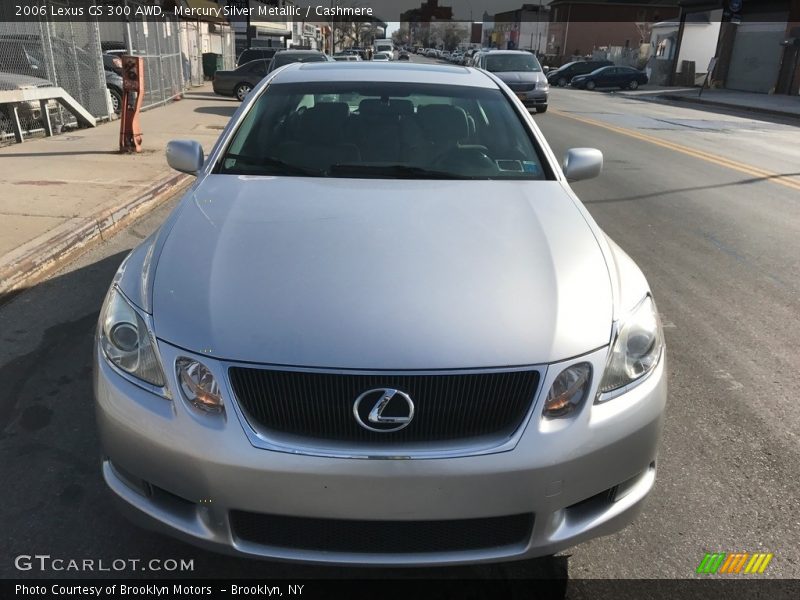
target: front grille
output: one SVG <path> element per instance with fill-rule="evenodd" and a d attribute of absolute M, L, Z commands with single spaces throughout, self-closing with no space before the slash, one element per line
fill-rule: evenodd
<path fill-rule="evenodd" d="M 311 438 L 378 444 L 390 444 L 454 440 L 491 435 L 510 435 L 520 426 L 534 398 L 539 378 L 538 371 L 532 370 L 459 374 L 353 374 L 281 371 L 255 368 L 231 367 L 229 373 L 235 395 L 250 421 L 272 431 Z M 414 404 L 414 416 L 409 425 L 398 431 L 371 432 L 358 423 L 353 412 L 355 400 L 363 393 L 374 388 L 393 388 L 409 394 Z"/>
<path fill-rule="evenodd" d="M 508 84 L 510 89 L 513 91 L 533 91 L 536 87 L 536 83 L 512 83 Z"/>
<path fill-rule="evenodd" d="M 241 540 L 268 546 L 315 551 L 394 554 L 447 552 L 496 548 L 527 543 L 530 536 L 534 519 L 532 514 L 472 519 L 422 521 L 382 521 L 344 520 L 282 516 L 239 511 L 230 511 L 230 521 L 234 535 Z"/>

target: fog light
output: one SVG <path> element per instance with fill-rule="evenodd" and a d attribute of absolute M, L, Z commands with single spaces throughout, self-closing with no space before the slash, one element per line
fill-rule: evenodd
<path fill-rule="evenodd" d="M 585 399 L 589 388 L 592 369 L 590 363 L 578 363 L 563 370 L 555 380 L 549 391 L 544 405 L 543 416 L 550 418 L 560 418 L 570 416 L 581 406 Z"/>
<path fill-rule="evenodd" d="M 176 372 L 179 384 L 184 397 L 198 409 L 211 413 L 220 413 L 223 409 L 223 402 L 219 387 L 210 369 L 201 362 L 185 357 L 181 357 L 176 360 Z"/>

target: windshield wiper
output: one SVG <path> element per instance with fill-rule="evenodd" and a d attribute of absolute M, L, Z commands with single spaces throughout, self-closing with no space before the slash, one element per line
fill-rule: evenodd
<path fill-rule="evenodd" d="M 378 178 L 388 177 L 393 178 L 420 179 L 473 179 L 471 177 L 453 173 L 400 164 L 380 165 L 350 164 L 333 164 L 328 170 L 328 174 L 333 175 L 357 177 Z"/>
<path fill-rule="evenodd" d="M 250 156 L 232 153 L 227 153 L 222 160 L 232 159 L 258 166 L 273 167 L 282 169 L 284 173 L 270 173 L 267 175 L 280 175 L 287 174 L 318 177 L 324 175 L 324 171 L 306 168 L 298 165 L 294 165 L 272 157 L 260 157 Z M 231 169 L 224 169 L 228 171 Z"/>

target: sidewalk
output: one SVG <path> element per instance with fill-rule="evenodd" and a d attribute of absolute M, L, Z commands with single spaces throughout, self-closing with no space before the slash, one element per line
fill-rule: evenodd
<path fill-rule="evenodd" d="M 795 96 L 746 92 L 723 89 L 705 89 L 699 97 L 699 87 L 690 88 L 670 87 L 652 87 L 646 86 L 635 91 L 620 91 L 619 95 L 636 99 L 660 102 L 679 102 L 699 107 L 706 106 L 736 110 L 741 110 L 773 116 L 793 118 L 800 118 L 800 96 Z"/>
<path fill-rule="evenodd" d="M 118 152 L 119 121 L 48 138 L 28 139 L 23 143 L 0 148 L 0 257 L 0 295 L 29 286 L 42 278 L 81 251 L 184 189 L 193 178 L 170 169 L 166 163 L 165 148 L 168 141 L 177 138 L 198 140 L 208 152 L 240 102 L 214 95 L 209 84 L 187 92 L 183 100 L 142 113 L 143 153 L 125 156 Z"/>

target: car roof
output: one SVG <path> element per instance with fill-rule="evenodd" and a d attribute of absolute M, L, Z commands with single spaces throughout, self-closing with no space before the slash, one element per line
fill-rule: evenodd
<path fill-rule="evenodd" d="M 520 50 L 491 50 L 489 53 L 493 55 L 504 55 L 521 54 L 533 56 L 532 54 L 526 51 Z"/>
<path fill-rule="evenodd" d="M 498 88 L 497 84 L 488 76 L 479 70 L 460 66 L 442 65 L 428 65 L 405 62 L 401 63 L 394 62 L 378 67 L 371 65 L 369 61 L 355 62 L 342 62 L 327 63 L 294 63 L 282 69 L 273 79 L 273 83 L 292 83 L 326 81 L 369 81 L 407 83 L 436 83 L 444 85 L 453 85 L 488 88 Z"/>
<path fill-rule="evenodd" d="M 277 53 L 284 54 L 292 53 L 293 54 L 323 54 L 319 50 L 301 49 L 282 49 L 277 51 Z"/>

